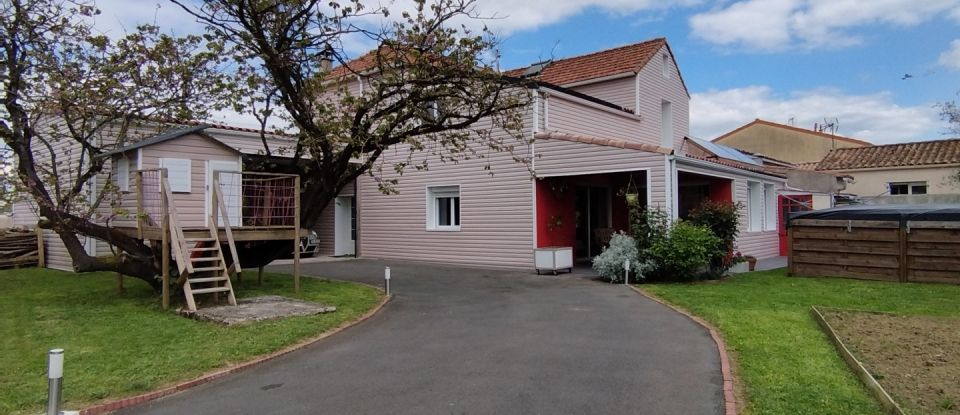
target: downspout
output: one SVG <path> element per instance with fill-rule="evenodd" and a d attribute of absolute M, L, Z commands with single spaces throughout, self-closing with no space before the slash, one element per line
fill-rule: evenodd
<path fill-rule="evenodd" d="M 363 79 L 361 75 L 356 75 L 357 80 L 359 84 L 359 91 L 361 95 L 364 91 L 364 86 Z"/>
<path fill-rule="evenodd" d="M 534 90 L 532 106 L 532 121 L 531 136 L 529 148 L 530 156 L 531 186 L 531 205 L 532 221 L 531 225 L 532 239 L 532 248 L 535 249 L 538 247 L 537 234 L 537 208 L 536 187 L 537 183 L 535 162 L 536 160 L 535 136 L 539 131 L 539 124 L 540 90 Z"/>

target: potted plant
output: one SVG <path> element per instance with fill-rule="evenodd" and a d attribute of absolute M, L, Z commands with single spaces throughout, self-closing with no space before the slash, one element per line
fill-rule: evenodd
<path fill-rule="evenodd" d="M 746 272 L 749 270 L 747 261 L 746 257 L 739 251 L 735 251 L 728 259 L 730 267 L 729 270 L 730 273 L 741 273 Z"/>
<path fill-rule="evenodd" d="M 749 271 L 754 271 L 756 268 L 757 258 L 753 256 L 747 255 L 749 256 L 744 256 L 744 257 L 748 264 L 748 267 Z"/>

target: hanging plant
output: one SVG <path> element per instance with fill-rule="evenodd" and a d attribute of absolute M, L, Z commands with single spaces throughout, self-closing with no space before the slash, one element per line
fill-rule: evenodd
<path fill-rule="evenodd" d="M 637 206 L 639 203 L 639 192 L 637 187 L 634 182 L 633 178 L 633 174 L 630 174 L 629 179 L 628 185 L 624 192 L 625 199 L 628 206 Z"/>

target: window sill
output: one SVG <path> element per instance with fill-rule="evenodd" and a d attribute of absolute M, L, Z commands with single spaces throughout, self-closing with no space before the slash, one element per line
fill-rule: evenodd
<path fill-rule="evenodd" d="M 461 230 L 459 226 L 454 226 L 456 227 L 440 227 L 426 228 L 426 231 L 431 232 L 458 232 Z"/>

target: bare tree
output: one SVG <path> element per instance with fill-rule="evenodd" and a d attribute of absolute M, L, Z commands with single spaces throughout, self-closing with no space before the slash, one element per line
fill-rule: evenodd
<path fill-rule="evenodd" d="M 219 72 L 216 65 L 222 52 L 214 38 L 195 36 L 177 38 L 160 34 L 156 26 L 142 26 L 121 39 L 113 40 L 93 32 L 88 18 L 100 12 L 82 1 L 45 0 L 0 0 L 0 81 L 2 85 L 3 102 L 0 111 L 0 137 L 16 158 L 17 184 L 33 198 L 42 227 L 58 232 L 78 271 L 111 270 L 139 278 L 157 288 L 159 270 L 153 250 L 143 242 L 105 225 L 97 218 L 101 199 L 92 198 L 88 184 L 104 169 L 105 159 L 97 156 L 138 137 L 135 133 L 139 120 L 154 118 L 167 119 L 191 119 L 205 115 L 205 100 L 216 88 Z M 86 254 L 80 235 L 108 242 L 120 252 L 119 259 L 96 258 Z"/>
<path fill-rule="evenodd" d="M 297 132 L 286 163 L 272 166 L 302 176 L 302 223 L 309 228 L 316 224 L 322 211 L 343 188 L 364 173 L 377 177 L 382 191 L 391 192 L 395 182 L 379 180 L 382 166 L 376 163 L 386 148 L 401 145 L 410 156 L 387 167 L 402 173 L 406 167 L 429 168 L 421 158 L 414 162 L 415 155 L 428 154 L 446 161 L 483 156 L 487 150 L 512 151 L 518 143 L 526 143 L 519 133 L 522 122 L 521 110 L 530 102 L 526 89 L 517 88 L 519 80 L 505 79 L 491 63 L 497 39 L 485 28 L 476 33 L 458 22 L 479 18 L 473 10 L 473 0 L 416 0 L 414 9 L 391 17 L 385 8 L 367 9 L 357 0 L 342 2 L 323 0 L 210 0 L 199 7 L 179 0 L 172 0 L 207 26 L 208 32 L 227 45 L 239 68 L 233 74 L 234 108 L 258 116 L 264 134 L 268 132 L 266 119 L 273 116 L 282 120 L 281 128 Z M 264 264 L 289 248 L 278 243 L 273 250 L 260 246 L 255 253 L 240 254 L 245 266 Z M 348 60 L 342 46 L 351 36 L 378 45 L 369 53 L 355 60 Z M 377 25 L 370 23 L 375 16 L 398 18 L 394 21 Z M 264 155 L 274 152 L 264 142 Z M 349 86 L 362 82 L 362 91 Z M 340 64 L 331 70 L 330 61 Z"/>

